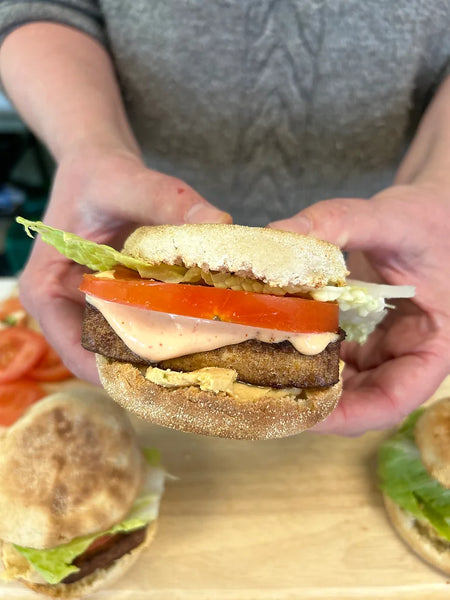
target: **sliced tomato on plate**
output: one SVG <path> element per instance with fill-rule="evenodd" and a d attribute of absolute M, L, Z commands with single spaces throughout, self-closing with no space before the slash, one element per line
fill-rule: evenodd
<path fill-rule="evenodd" d="M 35 380 L 51 382 L 64 380 L 74 376 L 72 374 L 65 366 L 56 352 L 52 347 L 48 346 L 46 352 L 36 365 L 27 373 L 27 376 Z"/>
<path fill-rule="evenodd" d="M 38 333 L 24 327 L 17 326 L 15 327 L 10 327 L 0 330 L 0 383 L 10 382 L 19 379 L 27 374 L 41 359 L 47 351 L 48 346 L 43 336 Z"/>
<path fill-rule="evenodd" d="M 23 415 L 26 410 L 34 403 L 44 397 L 46 393 L 37 382 L 24 380 L 7 383 L 0 383 L 0 425 L 5 426 L 10 426 Z"/>
<path fill-rule="evenodd" d="M 142 279 L 135 275 L 125 274 L 122 268 L 114 278 L 103 278 L 93 275 L 84 275 L 80 288 L 81 292 L 109 301 L 131 305 L 150 310 L 185 316 L 229 322 L 256 327 L 301 333 L 324 332 L 334 332 L 338 330 L 339 310 L 337 303 L 331 302 L 321 302 L 310 299 L 282 296 L 219 288 L 201 285 L 165 283 L 147 279 Z"/>

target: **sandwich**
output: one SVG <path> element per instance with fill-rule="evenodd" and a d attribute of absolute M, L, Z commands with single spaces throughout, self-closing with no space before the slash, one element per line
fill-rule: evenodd
<path fill-rule="evenodd" d="M 127 414 L 100 389 L 87 389 L 83 387 L 53 394 L 37 402 L 13 425 L 2 433 L 0 440 L 0 536 L 3 580 L 17 580 L 37 592 L 58 598 L 78 598 L 117 578 L 133 563 L 155 534 L 159 502 L 164 483 L 164 473 L 155 450 L 142 451 Z"/>
<path fill-rule="evenodd" d="M 381 489 L 388 516 L 393 527 L 400 537 L 417 555 L 436 568 L 450 576 L 450 398 L 446 398 L 416 410 L 405 420 L 396 433 L 382 444 L 379 451 L 378 471 Z"/>
<path fill-rule="evenodd" d="M 279 230 L 220 224 L 139 227 L 127 240 L 121 252 L 83 240 L 79 237 L 18 218 L 28 232 L 35 231 L 68 257 L 87 266 L 95 272 L 84 276 L 80 288 L 86 295 L 86 309 L 82 338 L 83 346 L 96 354 L 101 383 L 115 401 L 143 418 L 161 425 L 195 433 L 240 439 L 264 439 L 296 434 L 325 419 L 336 406 L 342 390 L 339 353 L 344 335 L 361 342 L 386 311 L 383 290 L 375 293 L 358 284 L 348 285 L 345 260 L 339 247 L 312 237 Z M 394 294 L 404 294 L 406 290 L 395 290 Z"/>

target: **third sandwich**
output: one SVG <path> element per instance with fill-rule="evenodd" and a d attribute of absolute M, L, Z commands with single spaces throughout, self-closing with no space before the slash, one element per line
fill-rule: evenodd
<path fill-rule="evenodd" d="M 416 410 L 406 419 L 397 432 L 382 444 L 379 454 L 379 470 L 380 483 L 388 515 L 393 526 L 403 540 L 420 556 L 435 567 L 450 575 L 450 398 L 446 398 L 427 407 Z"/>

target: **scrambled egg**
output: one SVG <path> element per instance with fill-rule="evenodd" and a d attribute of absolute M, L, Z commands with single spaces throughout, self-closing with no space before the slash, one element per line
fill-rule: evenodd
<path fill-rule="evenodd" d="M 249 400 L 257 400 L 261 398 L 284 398 L 289 397 L 294 400 L 303 393 L 303 390 L 298 388 L 289 388 L 275 389 L 268 387 L 263 387 L 237 382 L 237 374 L 235 370 L 231 369 L 212 367 L 207 367 L 189 372 L 178 372 L 167 369 L 166 370 L 154 367 L 150 367 L 146 370 L 145 378 L 155 384 L 170 388 L 187 387 L 195 386 L 200 388 L 201 390 L 216 393 L 223 392 L 238 399 Z"/>

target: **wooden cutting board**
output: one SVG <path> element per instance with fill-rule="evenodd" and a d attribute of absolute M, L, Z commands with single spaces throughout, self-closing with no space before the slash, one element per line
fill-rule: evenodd
<path fill-rule="evenodd" d="M 392 530 L 386 518 L 376 479 L 376 451 L 386 432 L 372 432 L 358 438 L 345 438 L 307 433 L 281 440 L 249 442 L 214 439 L 181 433 L 134 421 L 145 444 L 159 447 L 166 468 L 173 477 L 168 481 L 162 503 L 158 533 L 153 543 L 123 579 L 111 588 L 97 592 L 91 598 L 114 600 L 228 600 L 360 599 L 405 600 L 450 598 L 450 579 L 428 566 L 408 550 Z M 0 583 L 0 599 L 30 600 L 37 595 L 17 584 Z M 447 379 L 433 398 L 450 395 L 450 379 Z"/>

